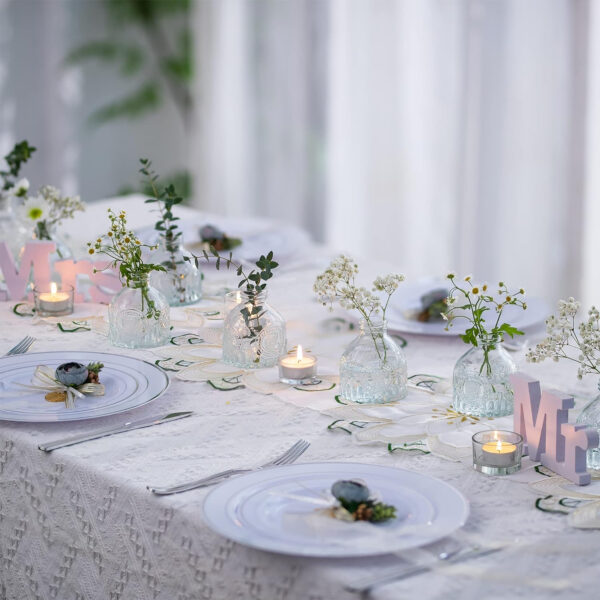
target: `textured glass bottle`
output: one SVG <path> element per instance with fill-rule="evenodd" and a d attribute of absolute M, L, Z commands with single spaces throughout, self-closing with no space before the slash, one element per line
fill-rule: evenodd
<path fill-rule="evenodd" d="M 182 246 L 178 244 L 170 250 L 165 242 L 161 241 L 159 248 L 153 256 L 153 260 L 165 267 L 165 272 L 156 271 L 151 274 L 150 283 L 165 296 L 170 306 L 183 306 L 193 304 L 199 301 L 202 296 L 202 274 L 194 262 L 184 260 L 185 253 Z"/>
<path fill-rule="evenodd" d="M 513 414 L 513 393 L 509 378 L 510 374 L 516 370 L 515 364 L 501 345 L 499 338 L 488 337 L 478 340 L 479 345 L 468 350 L 456 363 L 453 376 L 453 408 L 457 411 L 465 414 L 482 417 L 497 417 Z"/>
<path fill-rule="evenodd" d="M 407 392 L 407 366 L 405 357 L 403 352 L 393 339 L 387 335 L 387 327 L 385 321 L 371 324 L 361 319 L 360 326 L 360 334 L 345 351 L 340 361 L 340 382 L 341 396 L 346 400 L 359 403 L 383 403 L 396 401 L 405 397 Z"/>
<path fill-rule="evenodd" d="M 170 323 L 169 306 L 165 297 L 157 290 L 149 285 L 147 277 L 131 283 L 131 287 L 125 287 L 115 295 L 108 308 L 109 328 L 109 341 L 116 346 L 134 348 L 154 347 L 166 344 L 169 340 L 170 330 Z"/>
<path fill-rule="evenodd" d="M 586 405 L 580 414 L 575 423 L 589 426 L 597 429 L 600 435 L 600 393 L 596 398 Z M 587 451 L 587 468 L 595 470 L 600 470 L 600 448 L 596 447 L 597 448 L 592 448 Z M 600 390 L 600 381 L 597 388 Z"/>
<path fill-rule="evenodd" d="M 230 311 L 225 320 L 223 338 L 223 362 L 247 369 L 270 367 L 277 365 L 279 359 L 286 351 L 286 333 L 285 322 L 282 316 L 266 303 L 266 291 L 257 294 L 241 291 L 242 302 Z"/>
<path fill-rule="evenodd" d="M 29 236 L 29 231 L 15 215 L 13 203 L 13 198 L 8 194 L 0 192 L 0 240 L 6 242 L 14 258 L 17 258 Z"/>

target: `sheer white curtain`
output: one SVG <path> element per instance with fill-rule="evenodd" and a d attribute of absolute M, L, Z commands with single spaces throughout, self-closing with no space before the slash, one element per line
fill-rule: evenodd
<path fill-rule="evenodd" d="M 219 0 L 198 2 L 199 116 L 196 163 L 203 166 L 198 188 L 200 202 L 216 210 L 284 217 L 309 227 L 318 238 L 359 255 L 390 259 L 413 278 L 454 269 L 493 281 L 507 279 L 553 301 L 557 296 L 600 293 L 600 286 L 580 283 L 594 266 L 590 259 L 598 224 L 590 194 L 600 186 L 589 174 L 599 150 L 589 126 L 600 99 L 590 88 L 593 73 L 590 46 L 595 38 L 594 17 L 599 8 L 586 0 L 337 0 L 276 2 L 271 0 Z"/>

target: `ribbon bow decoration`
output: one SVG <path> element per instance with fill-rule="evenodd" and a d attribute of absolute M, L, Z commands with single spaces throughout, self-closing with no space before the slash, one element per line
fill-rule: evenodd
<path fill-rule="evenodd" d="M 63 384 L 55 378 L 55 371 L 51 368 L 44 365 L 39 365 L 36 369 L 32 378 L 32 384 L 17 384 L 22 387 L 31 390 L 39 390 L 47 393 L 56 392 L 61 392 L 66 395 L 65 402 L 66 408 L 75 408 L 75 398 L 83 398 L 85 395 L 98 396 L 104 395 L 105 387 L 103 384 L 95 383 L 85 383 L 75 387 Z"/>

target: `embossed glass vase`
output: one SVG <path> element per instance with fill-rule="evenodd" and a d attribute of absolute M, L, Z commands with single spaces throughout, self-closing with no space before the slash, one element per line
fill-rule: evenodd
<path fill-rule="evenodd" d="M 600 393 L 589 403 L 583 409 L 575 423 L 589 426 L 597 429 L 600 435 Z M 587 450 L 587 468 L 594 470 L 600 470 L 600 448 L 596 447 Z M 597 388 L 600 390 L 600 381 Z"/>
<path fill-rule="evenodd" d="M 29 231 L 16 216 L 14 210 L 12 197 L 5 193 L 0 192 L 0 240 L 6 242 L 15 259 L 18 257 L 26 241 L 29 237 Z"/>
<path fill-rule="evenodd" d="M 498 417 L 512 414 L 514 409 L 513 392 L 509 377 L 516 369 L 514 362 L 502 346 L 499 338 L 492 336 L 478 339 L 478 346 L 471 347 L 456 363 L 453 375 L 453 408 L 460 413 L 481 417 Z"/>
<path fill-rule="evenodd" d="M 151 274 L 150 283 L 166 297 L 169 305 L 174 307 L 194 304 L 202 298 L 202 274 L 194 262 L 184 260 L 185 252 L 181 244 L 169 245 L 162 240 L 157 251 L 153 255 L 153 259 L 166 268 L 165 272 L 156 271 Z"/>
<path fill-rule="evenodd" d="M 115 295 L 108 308 L 109 330 L 109 341 L 116 346 L 130 348 L 144 348 L 160 346 L 169 342 L 170 322 L 169 305 L 164 295 L 149 284 L 147 278 L 141 278 L 123 289 Z"/>
<path fill-rule="evenodd" d="M 223 343 L 223 360 L 227 363 L 241 368 L 250 369 L 276 366 L 281 355 L 286 354 L 286 330 L 284 318 L 274 309 L 266 303 L 266 291 L 257 294 L 241 291 L 242 302 L 231 310 L 227 316 L 224 324 Z"/>
<path fill-rule="evenodd" d="M 385 321 L 371 323 L 361 319 L 359 336 L 353 340 L 342 356 L 340 363 L 340 382 L 341 396 L 346 400 L 359 403 L 384 403 L 396 401 L 405 397 L 407 393 L 407 363 L 403 352 L 396 342 L 387 334 L 387 326 Z"/>

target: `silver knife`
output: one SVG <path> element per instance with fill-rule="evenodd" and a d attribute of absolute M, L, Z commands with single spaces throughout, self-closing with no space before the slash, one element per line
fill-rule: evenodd
<path fill-rule="evenodd" d="M 185 412 L 180 412 L 170 413 L 162 417 L 158 417 L 154 416 L 143 419 L 128 422 L 116 427 L 110 427 L 97 430 L 91 433 L 77 435 L 64 438 L 40 445 L 37 447 L 44 452 L 50 452 L 59 448 L 120 433 L 170 422 L 188 417 L 192 415 L 192 411 Z"/>
<path fill-rule="evenodd" d="M 423 565 L 402 568 L 386 575 L 376 576 L 365 578 L 353 584 L 349 584 L 345 586 L 346 590 L 356 593 L 367 594 L 374 588 L 389 582 L 401 580 L 430 571 L 434 571 L 446 565 L 458 563 L 472 559 L 486 556 L 497 552 L 503 549 L 502 545 L 497 547 L 479 548 L 475 548 L 459 554 L 455 557 L 444 561 L 440 561 Z"/>

